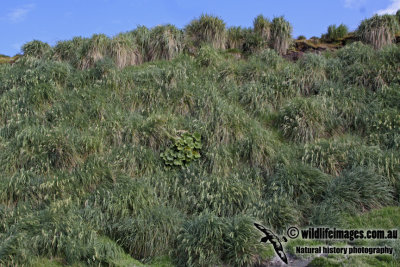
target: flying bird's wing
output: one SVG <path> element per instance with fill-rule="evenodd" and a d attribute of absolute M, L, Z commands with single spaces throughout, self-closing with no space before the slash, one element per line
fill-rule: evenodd
<path fill-rule="evenodd" d="M 281 260 L 287 264 L 288 264 L 287 256 L 286 255 L 283 250 L 283 248 L 281 242 L 277 239 L 273 238 L 275 239 L 271 239 L 270 242 L 271 242 L 273 246 L 275 251 L 281 259 Z"/>
<path fill-rule="evenodd" d="M 265 242 L 270 241 L 272 244 L 276 253 L 281 259 L 281 260 L 287 264 L 288 262 L 286 254 L 284 253 L 282 245 L 278 236 L 277 236 L 270 230 L 259 224 L 255 223 L 254 224 L 256 227 L 258 229 L 265 234 L 265 238 L 264 236 L 261 240 L 261 242 L 267 243 Z"/>
<path fill-rule="evenodd" d="M 270 230 L 259 224 L 255 223 L 254 224 L 256 227 L 258 229 L 266 235 L 267 236 L 262 239 L 268 238 L 267 239 L 267 241 L 272 239 L 274 238 L 278 240 L 280 239 Z M 263 242 L 267 242 L 265 241 L 260 241 Z"/>

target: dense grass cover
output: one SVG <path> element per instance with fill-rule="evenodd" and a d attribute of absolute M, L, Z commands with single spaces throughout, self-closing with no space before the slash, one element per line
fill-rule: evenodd
<path fill-rule="evenodd" d="M 347 26 L 343 24 L 341 24 L 338 26 L 337 27 L 334 23 L 333 25 L 328 26 L 327 32 L 326 34 L 322 36 L 322 38 L 328 41 L 336 41 L 341 38 L 343 38 L 348 34 L 349 30 Z"/>
<path fill-rule="evenodd" d="M 363 20 L 359 26 L 357 30 L 357 34 L 359 35 L 362 40 L 374 46 L 374 48 L 379 49 L 384 46 L 392 43 L 396 33 L 400 30 L 399 23 L 395 16 L 389 15 L 384 15 L 380 16 L 376 15 L 371 18 Z"/>
<path fill-rule="evenodd" d="M 379 51 L 358 42 L 330 54 L 308 54 L 295 63 L 279 56 L 287 49 L 291 28 L 283 18 L 276 18 L 270 26 L 259 18 L 255 22 L 257 34 L 247 29 L 231 28 L 228 32 L 230 48 L 245 47 L 247 41 L 240 36 L 259 35 L 267 39 L 266 28 L 271 27 L 271 37 L 279 52 L 259 46 L 243 60 L 219 48 L 225 45 L 226 33 L 219 18 L 204 16 L 188 25 L 193 42 L 206 42 L 193 53 L 185 48 L 184 33 L 170 25 L 148 29 L 144 27 L 110 38 L 102 35 L 59 42 L 54 48 L 35 41 L 24 46 L 25 54 L 13 64 L 0 64 L 0 239 L 0 266 L 53 264 L 131 266 L 139 263 L 154 264 L 161 259 L 178 266 L 250 266 L 265 260 L 269 247 L 259 244 L 260 234 L 252 225 L 256 221 L 281 234 L 288 226 L 342 225 L 349 214 L 360 217 L 366 210 L 399 205 L 400 191 L 399 113 L 400 81 L 398 75 L 400 48 L 394 44 Z M 394 265 L 399 263 L 399 246 L 397 241 Z"/>
<path fill-rule="evenodd" d="M 290 23 L 282 17 L 276 17 L 272 20 L 271 27 L 271 36 L 272 46 L 278 53 L 282 55 L 286 54 L 287 51 L 289 47 L 292 36 L 291 36 L 293 28 L 292 27 Z"/>

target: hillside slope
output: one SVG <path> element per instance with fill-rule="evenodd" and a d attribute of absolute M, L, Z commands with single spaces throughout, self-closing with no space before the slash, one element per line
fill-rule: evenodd
<path fill-rule="evenodd" d="M 256 221 L 282 234 L 288 226 L 328 225 L 347 226 L 344 217 L 379 208 L 398 205 L 400 194 L 400 47 L 393 44 L 377 51 L 367 45 L 356 42 L 329 54 L 306 54 L 297 62 L 287 61 L 272 50 L 263 49 L 244 60 L 238 59 L 228 51 L 221 51 L 205 45 L 192 53 L 180 53 L 171 60 L 154 61 L 122 68 L 108 57 L 89 63 L 84 69 L 64 59 L 25 55 L 12 65 L 0 64 L 0 262 L 5 265 L 30 264 L 42 260 L 57 264 L 131 266 L 138 264 L 134 259 L 150 264 L 167 255 L 167 262 L 181 266 L 200 266 L 221 265 L 250 266 L 271 256 L 271 248 L 260 243 L 260 235 L 252 225 Z M 396 256 L 388 260 L 394 264 L 399 263 L 399 250 Z"/>

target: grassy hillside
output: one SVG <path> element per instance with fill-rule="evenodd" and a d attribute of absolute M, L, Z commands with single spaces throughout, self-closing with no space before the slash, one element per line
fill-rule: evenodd
<path fill-rule="evenodd" d="M 0 263 L 5 266 L 24 265 L 51 266 L 70 265 L 139 266 L 143 263 L 153 266 L 251 266 L 274 255 L 270 247 L 260 244 L 260 235 L 252 224 L 256 221 L 282 234 L 288 226 L 326 225 L 348 227 L 359 224 L 366 228 L 370 220 L 360 219 L 366 211 L 387 213 L 388 220 L 397 212 L 400 196 L 400 46 L 388 45 L 378 50 L 357 41 L 336 51 L 319 55 L 308 52 L 296 62 L 286 60 L 268 46 L 274 47 L 283 55 L 290 28 L 282 18 L 257 22 L 260 40 L 241 45 L 239 50 L 224 50 L 226 38 L 225 25 L 211 16 L 195 20 L 184 32 L 170 25 L 149 29 L 142 27 L 111 39 L 102 35 L 61 42 L 53 48 L 39 41 L 30 42 L 23 47 L 24 55 L 13 64 L 0 64 Z M 379 258 L 354 259 L 355 265 L 367 261 L 379 267 Z M 394 266 L 400 263 L 398 240 L 395 255 L 388 260 Z M 215 25 L 214 32 L 202 31 L 205 25 Z M 326 259 L 322 264 L 335 264 L 342 259 Z M 395 217 L 388 225 L 399 228 L 399 223 Z M 280 41 L 274 45 L 266 36 L 272 36 Z M 239 34 L 257 34 L 245 30 Z"/>

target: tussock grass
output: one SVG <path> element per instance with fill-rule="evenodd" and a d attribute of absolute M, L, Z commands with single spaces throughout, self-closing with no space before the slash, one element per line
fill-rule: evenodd
<path fill-rule="evenodd" d="M 369 62 L 375 55 L 374 51 L 372 50 L 370 46 L 362 44 L 361 42 L 356 42 L 344 47 L 344 48 L 337 51 L 337 56 L 340 58 L 343 65 L 347 64 L 350 65 L 356 63 L 360 63 L 364 64 Z"/>
<path fill-rule="evenodd" d="M 346 212 L 353 213 L 357 213 L 375 208 L 379 208 L 386 205 L 390 205 L 393 199 L 393 190 L 385 180 L 384 177 L 378 175 L 372 170 L 359 167 L 344 171 L 341 176 L 335 179 L 333 179 L 321 204 L 316 209 L 314 215 L 314 223 L 320 225 L 333 225 L 340 220 L 340 213 Z"/>
<path fill-rule="evenodd" d="M 40 126 L 38 127 L 27 127 L 17 133 L 15 137 L 12 141 L 7 143 L 6 148 L 7 153 L 4 153 L 0 159 L 2 164 L 9 167 L 5 170 L 12 171 L 20 169 L 33 170 L 43 173 L 49 172 L 51 167 L 52 168 L 72 169 L 80 160 L 77 156 L 76 149 L 72 143 L 72 136 L 66 136 L 61 129 L 49 130 Z"/>
<path fill-rule="evenodd" d="M 182 50 L 183 42 L 182 37 L 182 32 L 172 25 L 166 25 L 164 26 L 158 26 L 152 29 L 150 33 L 149 58 L 151 60 L 170 60 L 177 56 Z"/>
<path fill-rule="evenodd" d="M 329 110 L 326 106 L 326 100 L 318 97 L 319 98 L 295 98 L 281 109 L 279 116 L 279 127 L 283 133 L 284 136 L 293 141 L 302 142 L 307 142 L 329 135 L 329 127 L 331 116 L 332 116 Z"/>
<path fill-rule="evenodd" d="M 343 131 L 353 131 L 364 135 L 368 130 L 369 121 L 378 108 L 378 103 L 374 99 L 370 91 L 365 88 L 351 85 L 344 85 L 340 83 L 325 83 L 319 90 L 319 94 L 323 95 L 329 99 L 330 105 L 330 109 L 333 109 L 336 118 L 336 122 Z"/>
<path fill-rule="evenodd" d="M 38 44 L 12 64 L 0 64 L 0 254 L 0 265 L 9 266 L 56 264 L 103 266 L 132 266 L 162 261 L 180 266 L 208 266 L 213 265 L 250 266 L 258 264 L 267 252 L 273 257 L 271 246 L 261 246 L 259 232 L 252 224 L 258 222 L 279 234 L 284 234 L 288 226 L 305 227 L 318 224 L 338 226 L 351 213 L 358 216 L 363 212 L 398 204 L 400 193 L 400 155 L 398 151 L 399 76 L 400 48 L 394 44 L 378 50 L 358 42 L 322 55 L 306 54 L 295 63 L 282 57 L 290 40 L 290 25 L 280 17 L 270 24 L 270 48 L 277 41 L 275 49 L 266 49 L 266 24 L 260 20 L 254 28 L 230 28 L 226 34 L 224 24 L 219 18 L 203 15 L 181 31 L 170 24 L 149 29 L 143 26 L 111 38 L 102 35 L 59 42 L 55 47 L 42 49 Z M 200 158 L 181 169 L 166 169 L 160 154 L 172 145 L 173 137 L 185 132 L 201 134 Z M 233 50 L 220 51 L 225 46 Z"/>
<path fill-rule="evenodd" d="M 228 262 L 236 266 L 247 266 L 257 263 L 256 253 L 261 252 L 262 247 L 258 241 L 258 235 L 257 230 L 253 227 L 251 218 L 243 216 L 235 217 L 231 219 L 227 219 L 214 216 L 209 213 L 205 213 L 193 220 L 188 221 L 183 225 L 178 238 L 179 245 L 177 249 L 176 254 L 184 256 L 178 258 L 178 265 L 197 266 L 206 266 L 218 264 L 222 262 Z M 244 232 L 247 234 L 245 238 Z"/>
<path fill-rule="evenodd" d="M 31 255 L 46 257 L 63 257 L 67 264 L 71 264 L 78 263 L 82 260 L 91 265 L 111 263 L 125 254 L 119 246 L 105 238 L 99 237 L 96 233 L 71 207 L 72 201 L 65 200 L 53 203 L 50 208 L 42 211 L 35 211 L 23 216 L 17 216 L 13 225 L 6 236 L 1 236 L 2 241 L 0 246 L 1 260 L 2 264 L 12 264 L 12 265 L 28 263 L 34 259 Z M 45 226 L 44 230 L 40 226 Z"/>
<path fill-rule="evenodd" d="M 330 182 L 331 178 L 327 175 L 317 169 L 307 166 L 307 165 L 291 163 L 289 166 L 279 165 L 275 173 L 271 178 L 267 180 L 266 193 L 270 198 L 275 197 L 283 197 L 288 199 L 294 203 L 301 212 L 302 220 L 307 220 L 308 215 L 311 211 L 321 200 L 326 188 Z"/>
<path fill-rule="evenodd" d="M 51 49 L 50 45 L 44 42 L 38 40 L 34 40 L 32 41 L 27 43 L 23 45 L 21 49 L 24 55 L 38 58 L 42 58 L 44 56 L 48 53 L 49 53 Z"/>
<path fill-rule="evenodd" d="M 356 32 L 360 39 L 367 43 L 372 45 L 375 49 L 379 49 L 386 45 L 391 44 L 393 41 L 397 32 L 400 28 L 399 23 L 394 16 L 388 15 L 384 15 L 380 16 L 376 15 L 368 19 L 363 20 L 359 26 Z"/>
<path fill-rule="evenodd" d="M 221 57 L 218 53 L 212 46 L 208 45 L 203 45 L 199 50 L 197 55 L 196 60 L 200 66 L 205 67 L 214 67 L 221 62 Z"/>
<path fill-rule="evenodd" d="M 96 34 L 92 36 L 88 42 L 85 42 L 83 48 L 82 46 L 81 58 L 80 56 L 79 67 L 82 69 L 88 69 L 94 66 L 95 63 L 99 60 L 103 59 L 107 54 L 107 48 L 108 48 L 110 44 L 110 40 L 106 35 L 102 34 Z"/>
<path fill-rule="evenodd" d="M 272 20 L 271 29 L 271 35 L 272 47 L 281 55 L 285 55 L 289 47 L 291 41 L 292 35 L 291 37 L 292 31 L 292 27 L 289 22 L 284 19 L 284 17 L 276 17 Z"/>
<path fill-rule="evenodd" d="M 82 53 L 82 50 L 85 45 L 89 40 L 88 38 L 76 37 L 75 37 L 71 40 L 61 41 L 57 42 L 57 43 L 53 49 L 54 55 L 53 53 L 53 58 L 56 60 L 60 61 L 64 61 L 68 62 L 75 67 L 78 67 L 79 61 L 81 57 Z"/>
<path fill-rule="evenodd" d="M 260 37 L 263 41 L 264 45 L 262 46 L 267 46 L 271 36 L 271 22 L 266 18 L 262 15 L 258 15 L 254 20 L 253 23 L 253 27 L 254 33 Z"/>
<path fill-rule="evenodd" d="M 125 34 L 120 34 L 111 39 L 110 43 L 107 49 L 107 53 L 114 61 L 116 66 L 121 69 L 127 66 L 138 65 L 142 63 L 143 59 L 141 54 L 136 44 L 133 39 L 129 35 Z"/>
<path fill-rule="evenodd" d="M 241 50 L 243 47 L 245 40 L 244 30 L 240 27 L 229 27 L 227 30 L 227 43 L 226 48 L 230 49 L 234 49 Z"/>
<path fill-rule="evenodd" d="M 145 62 L 149 60 L 149 56 L 148 56 L 150 45 L 150 29 L 144 26 L 138 26 L 136 29 L 128 33 L 132 37 L 134 41 L 137 45 L 141 55 Z"/>
<path fill-rule="evenodd" d="M 400 134 L 399 136 L 400 128 L 400 116 L 397 109 L 384 109 L 376 114 L 372 119 L 371 124 L 370 134 L 369 138 L 372 143 L 380 145 L 389 149 L 398 149 L 400 146 Z"/>
<path fill-rule="evenodd" d="M 322 56 L 311 53 L 306 53 L 298 62 L 299 66 L 301 70 L 301 74 L 298 79 L 298 83 L 302 94 L 307 95 L 313 94 L 317 93 L 319 88 L 327 79 L 326 69 L 328 63 L 326 59 Z"/>
<path fill-rule="evenodd" d="M 341 24 L 338 26 L 337 26 L 334 24 L 328 26 L 327 33 L 321 37 L 323 38 L 321 39 L 325 39 L 332 42 L 332 41 L 336 41 L 339 39 L 343 38 L 348 34 L 349 30 L 347 26 L 343 24 Z"/>
<path fill-rule="evenodd" d="M 369 167 L 374 168 L 377 173 L 385 177 L 390 183 L 395 184 L 398 179 L 398 166 L 399 158 L 396 152 L 382 150 L 377 146 L 369 146 L 364 144 L 356 138 L 348 137 L 332 139 L 331 141 L 322 139 L 314 143 L 306 144 L 304 147 L 303 162 L 311 164 L 311 165 L 319 168 L 325 172 L 334 175 L 340 175 L 342 170 L 357 166 Z"/>
<path fill-rule="evenodd" d="M 185 27 L 186 38 L 188 38 L 188 41 L 193 43 L 194 46 L 198 46 L 203 43 L 207 43 L 214 48 L 219 49 L 225 49 L 226 33 L 225 22 L 221 19 L 217 17 L 205 14 L 203 14 L 197 19 L 193 20 L 190 24 Z"/>
<path fill-rule="evenodd" d="M 183 218 L 181 213 L 171 208 L 166 208 L 161 206 L 147 209 L 143 211 L 133 218 L 129 217 L 122 219 L 116 223 L 114 227 L 111 231 L 111 234 L 126 251 L 135 258 L 143 260 L 147 260 L 158 255 L 168 255 L 168 254 L 176 244 L 175 242 L 179 227 L 182 223 Z"/>

